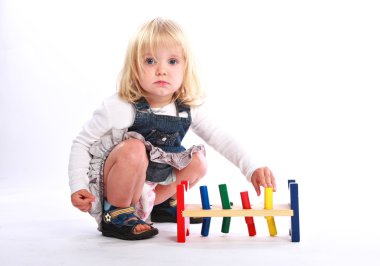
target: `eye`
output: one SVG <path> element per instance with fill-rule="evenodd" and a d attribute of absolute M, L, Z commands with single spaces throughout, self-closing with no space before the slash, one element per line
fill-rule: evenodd
<path fill-rule="evenodd" d="M 172 59 L 169 60 L 169 64 L 174 65 L 179 63 L 177 59 L 172 58 Z"/>
<path fill-rule="evenodd" d="M 149 57 L 145 59 L 145 61 L 146 63 L 151 65 L 155 63 L 156 63 L 154 58 Z"/>

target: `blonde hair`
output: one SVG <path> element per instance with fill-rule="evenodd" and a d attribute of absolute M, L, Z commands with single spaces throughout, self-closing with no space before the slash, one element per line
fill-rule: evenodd
<path fill-rule="evenodd" d="M 174 93 L 173 97 L 173 101 L 178 100 L 182 103 L 191 106 L 199 105 L 205 97 L 205 95 L 201 87 L 195 65 L 194 59 L 189 48 L 188 43 L 180 26 L 174 21 L 160 18 L 155 18 L 142 26 L 137 33 L 135 37 L 131 39 L 128 47 L 123 69 L 120 74 L 119 83 L 118 94 L 121 98 L 133 103 L 144 97 L 144 92 L 139 82 L 139 75 L 142 71 L 143 55 L 148 51 L 152 53 L 159 47 L 177 45 L 182 48 L 185 64 L 183 82 L 179 90 Z"/>

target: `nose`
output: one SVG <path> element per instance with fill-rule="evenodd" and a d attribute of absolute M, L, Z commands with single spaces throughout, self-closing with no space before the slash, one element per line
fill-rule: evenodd
<path fill-rule="evenodd" d="M 162 63 L 158 63 L 157 65 L 156 74 L 158 76 L 166 75 L 167 73 L 165 68 Z"/>

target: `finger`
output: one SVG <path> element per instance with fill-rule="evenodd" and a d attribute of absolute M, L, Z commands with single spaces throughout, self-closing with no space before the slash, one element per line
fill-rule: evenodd
<path fill-rule="evenodd" d="M 86 212 L 91 209 L 92 205 L 91 202 L 87 201 L 85 202 L 79 203 L 74 207 L 76 207 L 81 210 L 81 211 Z"/>
<path fill-rule="evenodd" d="M 72 198 L 72 205 L 78 208 L 84 205 L 88 204 L 89 203 L 84 200 L 85 199 L 79 198 Z"/>
<path fill-rule="evenodd" d="M 271 170 L 267 167 L 265 167 L 264 170 L 265 182 L 267 186 L 268 187 L 272 187 L 272 175 Z"/>
<path fill-rule="evenodd" d="M 71 199 L 72 205 L 78 208 L 82 205 L 83 200 L 79 198 L 75 197 L 72 197 Z"/>
<path fill-rule="evenodd" d="M 86 204 L 80 203 L 78 203 L 74 205 L 75 207 L 81 210 L 86 207 Z"/>
<path fill-rule="evenodd" d="M 273 174 L 274 173 L 271 173 L 272 181 L 273 189 L 274 193 L 277 189 L 276 180 Z"/>
<path fill-rule="evenodd" d="M 76 194 L 72 194 L 71 197 L 71 201 L 73 202 L 79 199 L 80 199 L 80 195 Z"/>
<path fill-rule="evenodd" d="M 91 199 L 95 200 L 95 196 L 91 193 L 87 191 L 86 192 L 86 197 Z"/>
<path fill-rule="evenodd" d="M 257 180 L 254 175 L 252 182 L 252 183 L 257 194 L 257 196 L 260 196 L 261 193 L 259 183 L 258 185 Z"/>
<path fill-rule="evenodd" d="M 87 212 L 91 210 L 91 205 L 87 207 L 84 209 L 84 212 Z"/>
<path fill-rule="evenodd" d="M 86 206 L 81 206 L 81 208 L 78 208 L 83 212 L 87 212 L 91 209 L 91 205 L 84 205 Z"/>
<path fill-rule="evenodd" d="M 259 184 L 265 188 L 267 187 L 267 184 L 265 178 L 265 174 L 264 169 L 260 169 L 260 171 L 258 171 L 258 174 Z"/>
<path fill-rule="evenodd" d="M 94 201 L 92 198 L 85 198 L 87 199 L 83 199 L 83 202 L 87 203 L 88 204 L 89 204 Z"/>
<path fill-rule="evenodd" d="M 79 206 L 83 205 L 83 198 L 79 196 L 81 195 L 73 195 L 71 199 L 71 201 L 73 205 L 74 206 L 78 208 Z"/>
<path fill-rule="evenodd" d="M 83 198 L 94 198 L 94 196 L 87 190 L 81 190 L 80 192 L 80 196 Z"/>
<path fill-rule="evenodd" d="M 88 199 L 80 199 L 76 200 L 73 204 L 75 207 L 80 208 L 87 207 L 85 206 L 91 205 L 91 201 Z"/>

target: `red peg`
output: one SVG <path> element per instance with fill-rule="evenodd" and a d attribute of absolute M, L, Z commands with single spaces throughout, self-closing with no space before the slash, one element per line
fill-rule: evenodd
<path fill-rule="evenodd" d="M 246 215 L 245 220 L 248 228 L 249 236 L 254 236 L 256 235 L 256 231 L 253 217 L 247 217 Z M 249 198 L 248 191 L 245 191 L 240 193 L 241 195 L 241 197 L 243 209 L 251 209 L 251 206 Z"/>

